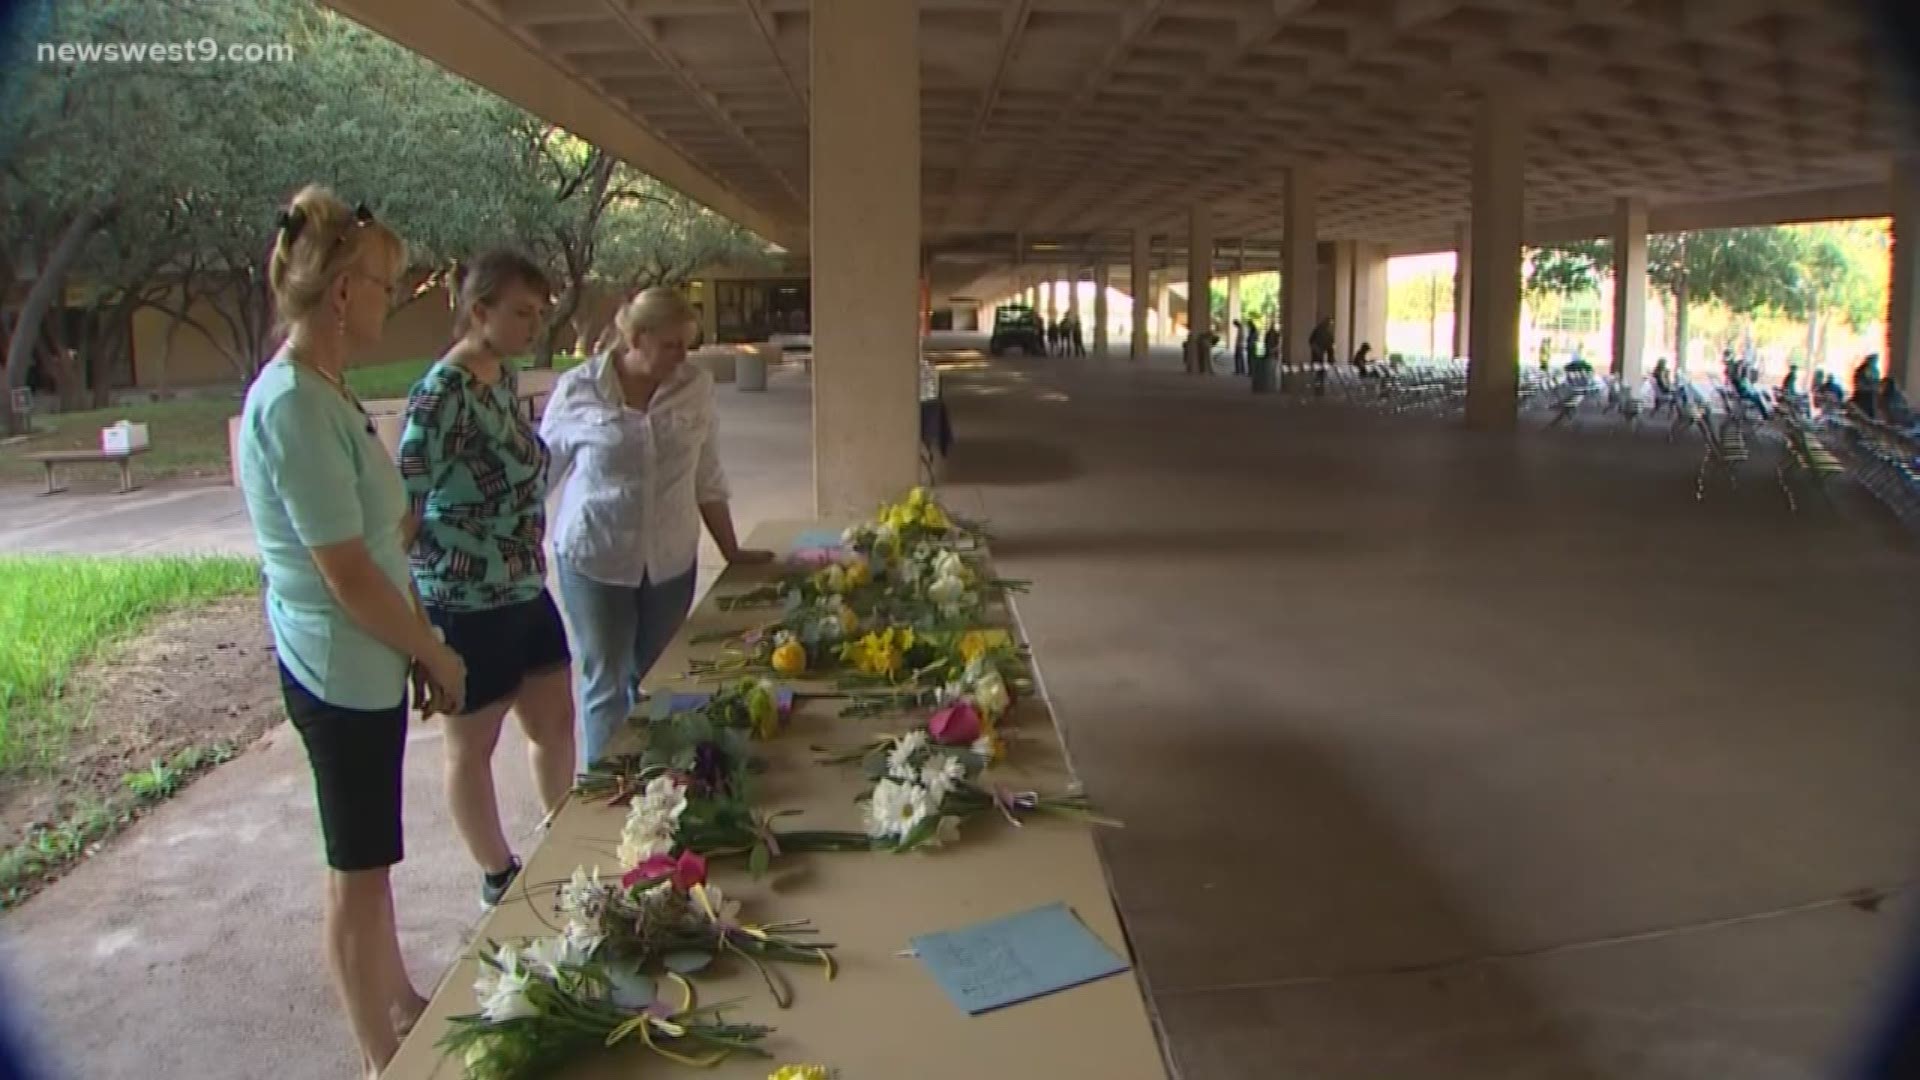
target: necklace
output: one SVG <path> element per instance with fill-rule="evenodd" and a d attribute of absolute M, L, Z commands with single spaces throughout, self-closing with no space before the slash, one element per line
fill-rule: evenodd
<path fill-rule="evenodd" d="M 345 383 L 343 375 L 333 373 L 301 355 L 298 349 L 289 345 L 287 352 L 289 360 L 298 366 L 311 372 L 319 377 L 348 399 L 357 402 L 357 400 Z"/>

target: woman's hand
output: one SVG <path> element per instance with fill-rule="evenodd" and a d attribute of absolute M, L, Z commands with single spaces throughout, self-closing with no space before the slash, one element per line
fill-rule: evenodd
<path fill-rule="evenodd" d="M 772 563 L 776 557 L 775 553 L 769 550 L 736 548 L 728 552 L 723 552 L 724 559 L 730 566 L 752 566 Z"/>
<path fill-rule="evenodd" d="M 444 643 L 436 642 L 434 647 L 418 659 L 418 667 L 424 670 L 428 693 L 421 710 L 424 715 L 439 713 L 458 716 L 463 710 L 467 674 L 464 662 L 458 654 Z"/>

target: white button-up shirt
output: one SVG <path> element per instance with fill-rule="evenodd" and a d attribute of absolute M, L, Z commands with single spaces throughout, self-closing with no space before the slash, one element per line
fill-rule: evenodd
<path fill-rule="evenodd" d="M 694 569 L 701 526 L 699 505 L 728 500 L 727 482 L 719 461 L 711 375 L 696 365 L 684 362 L 657 390 L 651 402 L 635 407 L 626 403 L 615 365 L 605 352 L 559 377 L 542 420 L 541 435 L 551 450 L 550 482 L 560 493 L 551 528 L 555 555 L 577 573 L 612 585 L 637 586 L 645 579 L 658 584 Z"/>

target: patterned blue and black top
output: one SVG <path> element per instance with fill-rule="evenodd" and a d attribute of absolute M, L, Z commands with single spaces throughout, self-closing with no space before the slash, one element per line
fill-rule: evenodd
<path fill-rule="evenodd" d="M 547 447 L 518 407 L 517 381 L 511 365 L 503 365 L 501 379 L 491 384 L 480 381 L 465 366 L 442 359 L 428 370 L 411 391 L 399 451 L 399 468 L 421 528 L 410 553 L 412 573 L 425 604 L 449 610 L 484 610 L 532 600 L 543 590 Z"/>

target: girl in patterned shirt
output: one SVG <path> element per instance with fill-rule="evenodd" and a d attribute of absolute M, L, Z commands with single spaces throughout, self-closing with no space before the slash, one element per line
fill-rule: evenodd
<path fill-rule="evenodd" d="M 446 783 L 452 818 L 483 874 L 482 901 L 496 905 L 520 869 L 500 823 L 491 760 L 506 712 L 513 711 L 529 741 L 530 762 L 546 813 L 556 810 L 572 785 L 574 752 L 569 643 L 560 615 L 546 588 L 544 555 L 547 448 L 520 407 L 514 370 L 506 358 L 526 352 L 543 319 L 551 288 L 543 270 L 518 253 L 492 250 L 457 275 L 456 342 L 411 390 L 398 458 L 418 529 L 411 543 L 411 571 L 430 618 L 466 663 L 465 713 L 446 720 Z"/>

